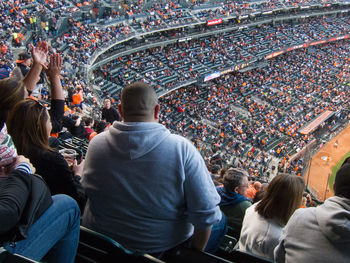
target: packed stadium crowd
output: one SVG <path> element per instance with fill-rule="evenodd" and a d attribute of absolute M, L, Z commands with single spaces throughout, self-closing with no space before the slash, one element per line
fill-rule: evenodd
<path fill-rule="evenodd" d="M 111 60 L 94 70 L 94 83 L 87 82 L 86 70 L 95 51 L 114 41 L 123 40 L 138 32 L 193 23 L 210 18 L 234 16 L 287 7 L 321 3 L 317 1 L 266 1 L 259 3 L 220 1 L 194 1 L 186 8 L 176 1 L 164 1 L 150 5 L 142 1 L 123 5 L 120 11 L 108 10 L 98 19 L 98 1 L 52 1 L 29 0 L 0 2 L 0 61 L 0 209 L 1 213 L 0 252 L 4 250 L 39 261 L 56 262 L 74 262 L 79 239 L 80 224 L 113 238 L 127 249 L 141 254 L 146 253 L 165 262 L 181 248 L 188 247 L 216 254 L 226 232 L 241 251 L 279 262 L 333 260 L 346 263 L 350 257 L 347 249 L 349 242 L 350 159 L 345 160 L 335 178 L 334 195 L 319 207 L 305 190 L 303 170 L 307 165 L 303 156 L 292 158 L 312 141 L 323 143 L 318 133 L 300 134 L 300 130 L 326 110 L 337 113 L 324 123 L 324 133 L 331 137 L 342 124 L 348 123 L 350 94 L 349 44 L 347 39 L 295 50 L 267 60 L 267 54 L 308 42 L 340 37 L 349 33 L 349 17 L 345 15 L 307 18 L 297 23 L 264 24 L 259 26 L 140 51 Z M 198 81 L 201 76 L 259 58 L 257 63 L 246 69 L 225 74 L 210 81 Z M 68 32 L 58 33 L 61 15 L 67 17 Z M 88 5 L 92 7 L 92 13 L 78 18 L 74 15 Z M 197 83 L 176 89 L 172 88 L 190 81 Z M 346 218 L 346 226 L 339 224 L 337 217 Z M 315 214 L 321 217 L 321 223 L 315 220 Z M 101 92 L 92 88 L 97 83 Z M 158 98 L 159 91 L 167 93 Z M 305 244 L 312 248 L 306 251 Z"/>

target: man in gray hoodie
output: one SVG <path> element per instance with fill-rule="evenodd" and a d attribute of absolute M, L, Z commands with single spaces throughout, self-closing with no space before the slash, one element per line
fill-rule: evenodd
<path fill-rule="evenodd" d="M 329 262 L 346 263 L 350 262 L 350 168 L 350 164 L 345 163 L 336 174 L 334 186 L 335 196 L 328 199 L 321 205 L 315 208 L 303 208 L 296 210 L 284 229 L 279 245 L 275 248 L 275 260 L 278 262 L 296 262 L 300 263 L 307 262 Z"/>
<path fill-rule="evenodd" d="M 163 125 L 159 124 L 159 106 L 157 96 L 153 88 L 143 82 L 136 82 L 124 88 L 121 95 L 121 103 L 119 111 L 124 121 L 113 123 L 109 130 L 98 135 L 90 142 L 86 157 L 82 183 L 88 196 L 88 200 L 83 218 L 83 225 L 94 230 L 105 234 L 114 239 L 125 247 L 133 251 L 158 254 L 173 248 L 191 238 L 193 247 L 203 250 L 211 233 L 211 226 L 221 219 L 221 213 L 218 205 L 220 200 L 202 157 L 192 144 L 184 138 L 170 133 Z"/>

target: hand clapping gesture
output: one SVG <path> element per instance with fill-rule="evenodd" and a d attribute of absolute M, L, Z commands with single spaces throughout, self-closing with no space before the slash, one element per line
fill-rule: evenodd
<path fill-rule="evenodd" d="M 48 47 L 47 42 L 43 41 L 39 41 L 37 45 L 34 47 L 31 43 L 30 45 L 33 62 L 38 64 L 42 65 L 45 70 L 47 67 L 48 49 Z"/>
<path fill-rule="evenodd" d="M 50 56 L 50 62 L 48 68 L 46 69 L 46 73 L 49 79 L 53 79 L 54 77 L 59 76 L 62 66 L 63 60 L 60 54 L 59 53 L 55 53 Z"/>

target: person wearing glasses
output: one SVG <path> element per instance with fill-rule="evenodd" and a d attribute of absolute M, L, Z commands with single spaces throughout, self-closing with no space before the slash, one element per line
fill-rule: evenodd
<path fill-rule="evenodd" d="M 221 201 L 219 205 L 221 210 L 225 215 L 227 220 L 228 230 L 228 234 L 238 239 L 240 234 L 243 220 L 246 209 L 252 205 L 250 201 L 245 196 L 249 187 L 248 175 L 247 171 L 240 168 L 230 168 L 225 172 L 223 179 L 223 187 L 216 187 L 217 191 L 221 198 Z"/>

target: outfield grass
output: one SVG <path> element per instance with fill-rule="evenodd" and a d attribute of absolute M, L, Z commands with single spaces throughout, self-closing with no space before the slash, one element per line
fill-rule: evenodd
<path fill-rule="evenodd" d="M 344 155 L 336 164 L 332 169 L 332 173 L 329 179 L 329 187 L 334 194 L 333 185 L 335 179 L 336 173 L 340 168 L 340 167 L 346 158 L 350 156 L 350 151 Z"/>

